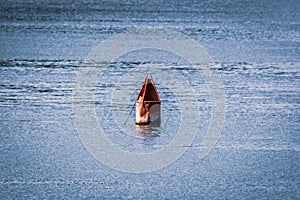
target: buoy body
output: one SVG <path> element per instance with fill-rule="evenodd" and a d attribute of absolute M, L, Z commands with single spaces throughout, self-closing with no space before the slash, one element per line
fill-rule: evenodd
<path fill-rule="evenodd" d="M 152 76 L 147 75 L 145 79 L 144 83 L 138 97 L 136 101 L 136 124 L 139 125 L 147 125 L 151 123 L 160 123 L 160 106 L 161 102 L 156 89 Z"/>

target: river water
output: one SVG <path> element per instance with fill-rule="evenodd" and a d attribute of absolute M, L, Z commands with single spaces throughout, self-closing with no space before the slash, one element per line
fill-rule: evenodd
<path fill-rule="evenodd" d="M 0 144 L 0 199 L 81 199 L 85 198 L 106 199 L 300 199 L 300 140 L 299 133 L 300 113 L 299 11 L 299 2 L 291 0 L 285 1 L 220 1 L 216 0 L 196 1 L 173 1 L 169 3 L 158 1 L 61 1 L 2 1 L 0 11 Z M 213 99 L 201 70 L 197 70 L 175 55 L 156 49 L 128 53 L 107 66 L 103 62 L 93 68 L 101 69 L 101 75 L 95 87 L 87 88 L 94 93 L 95 100 L 85 103 L 94 109 L 94 116 L 107 138 L 125 152 L 145 153 L 158 152 L 169 145 L 176 137 L 180 127 L 184 127 L 182 133 L 188 135 L 193 133 L 194 119 L 192 113 L 196 110 L 198 125 L 191 144 L 174 146 L 173 152 L 182 151 L 182 156 L 162 168 L 144 173 L 133 173 L 119 170 L 102 162 L 91 151 L 80 133 L 76 111 L 76 90 L 84 61 L 95 47 L 110 38 L 124 32 L 141 28 L 177 31 L 198 42 L 210 56 L 214 64 L 210 69 L 220 75 L 226 99 L 225 106 L 226 114 L 220 136 L 207 156 L 200 158 L 203 142 L 211 122 Z M 161 124 L 157 127 L 135 127 L 132 107 L 144 80 L 145 74 L 151 72 L 161 99 Z M 103 145 L 99 151 L 115 162 L 121 159 Z M 196 108 L 187 107 L 185 116 L 182 104 L 196 105 Z M 179 83 L 173 74 L 178 74 L 186 80 Z M 190 126 L 183 126 L 183 120 L 191 121 Z M 91 132 L 96 128 L 91 126 L 84 131 Z M 129 94 L 122 99 L 119 94 Z M 132 167 L 136 163 L 125 163 Z"/>

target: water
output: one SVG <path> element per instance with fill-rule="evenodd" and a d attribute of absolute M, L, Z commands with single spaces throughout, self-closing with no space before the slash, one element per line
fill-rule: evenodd
<path fill-rule="evenodd" d="M 112 1 L 94 2 L 78 1 L 74 3 L 50 1 L 41 2 L 27 1 L 2 2 L 0 10 L 0 66 L 0 146 L 1 154 L 0 191 L 1 199 L 55 199 L 59 198 L 150 199 L 299 199 L 300 170 L 299 107 L 299 74 L 299 3 L 295 1 L 209 1 L 175 1 L 168 3 L 157 1 Z M 166 71 L 171 75 L 176 72 L 188 79 L 188 83 L 194 91 L 199 113 L 200 126 L 191 145 L 174 147 L 187 151 L 175 162 L 160 170 L 148 173 L 126 173 L 115 170 L 101 163 L 91 155 L 80 139 L 74 120 L 73 98 L 77 75 L 84 60 L 92 49 L 106 39 L 121 32 L 135 28 L 154 28 L 176 30 L 198 41 L 216 63 L 212 69 L 221 74 L 226 96 L 226 117 L 222 133 L 212 151 L 203 159 L 198 158 L 202 143 L 210 122 L 212 100 L 204 79 L 196 74 L 201 72 L 188 67 L 179 59 L 164 52 L 150 51 L 128 54 L 105 69 L 95 90 L 95 112 L 98 121 L 105 130 L 108 138 L 125 151 L 147 153 L 160 150 L 174 139 L 180 123 L 180 99 L 171 88 L 163 84 L 160 73 Z M 147 130 L 152 134 L 142 135 L 133 123 L 134 111 L 130 116 L 128 122 L 124 125 L 127 115 L 118 116 L 117 112 L 129 113 L 143 81 L 145 71 L 154 71 L 154 77 L 162 102 L 162 123 L 158 130 Z M 143 69 L 138 66 L 152 63 L 165 65 L 168 69 Z M 120 101 L 116 94 L 124 89 L 129 88 L 130 94 L 125 101 Z M 129 82 L 123 77 L 130 72 L 135 82 Z M 170 83 L 177 83 L 169 76 Z M 186 135 L 191 131 L 186 128 Z"/>

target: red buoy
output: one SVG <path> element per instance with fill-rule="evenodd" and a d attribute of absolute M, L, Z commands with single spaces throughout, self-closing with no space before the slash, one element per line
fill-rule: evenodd
<path fill-rule="evenodd" d="M 147 74 L 143 85 L 138 97 L 136 101 L 136 124 L 141 125 L 146 125 L 152 123 L 160 123 L 160 104 L 161 102 L 156 89 L 152 75 Z"/>

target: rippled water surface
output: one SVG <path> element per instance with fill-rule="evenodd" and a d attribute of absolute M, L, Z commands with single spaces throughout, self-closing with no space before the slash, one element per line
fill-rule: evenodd
<path fill-rule="evenodd" d="M 65 199 L 85 198 L 110 199 L 299 199 L 300 169 L 299 107 L 300 103 L 299 27 L 299 3 L 295 1 L 208 1 L 175 1 L 168 3 L 157 1 L 87 1 L 66 2 L 54 1 L 26 1 L 2 2 L 0 10 L 0 193 L 0 199 Z M 215 63 L 208 68 L 220 74 L 226 95 L 226 115 L 222 133 L 212 151 L 204 158 L 199 157 L 211 119 L 213 102 L 202 68 L 191 67 L 188 63 L 177 56 L 160 50 L 143 50 L 139 52 L 130 52 L 109 65 L 99 63 L 93 68 L 103 71 L 95 87 L 87 87 L 87 92 L 92 92 L 95 98 L 91 102 L 78 98 L 75 91 L 79 73 L 89 52 L 106 39 L 117 34 L 135 28 L 158 28 L 178 31 L 194 39 L 208 52 Z M 109 140 L 124 152 L 149 153 L 162 150 L 176 138 L 183 120 L 196 121 L 191 115 L 183 116 L 182 104 L 196 103 L 197 107 L 186 106 L 188 113 L 196 112 L 199 123 L 192 144 L 174 146 L 174 151 L 181 150 L 186 151 L 178 160 L 162 169 L 147 173 L 131 173 L 121 172 L 103 164 L 96 159 L 81 140 L 76 125 L 76 105 L 92 105 L 98 123 Z M 134 121 L 135 113 L 132 109 L 146 73 L 152 73 L 161 99 L 161 124 L 157 127 L 136 127 Z M 185 127 L 183 133 L 191 135 L 193 124 Z M 103 146 L 101 151 L 108 157 L 113 154 Z M 179 84 L 175 74 L 183 78 L 185 84 Z M 190 88 L 194 95 L 189 95 Z"/>

